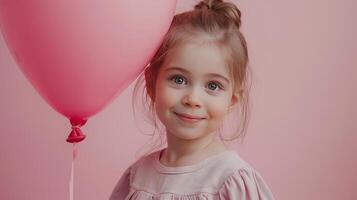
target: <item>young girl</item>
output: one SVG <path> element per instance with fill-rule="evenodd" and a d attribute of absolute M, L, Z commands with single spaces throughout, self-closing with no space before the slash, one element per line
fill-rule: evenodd
<path fill-rule="evenodd" d="M 167 148 L 145 155 L 127 168 L 112 192 L 110 200 L 147 200 L 151 199 L 162 200 L 170 199 L 185 200 L 197 199 L 218 200 L 270 200 L 274 198 L 268 186 L 259 173 L 239 156 L 235 151 L 226 147 L 218 133 L 227 114 L 243 105 L 241 122 L 246 122 L 248 89 L 246 82 L 248 55 L 245 39 L 239 30 L 241 13 L 234 4 L 220 0 L 203 0 L 195 6 L 194 10 L 176 15 L 160 47 L 145 70 L 145 85 L 148 103 L 153 112 L 164 126 L 167 140 Z"/>

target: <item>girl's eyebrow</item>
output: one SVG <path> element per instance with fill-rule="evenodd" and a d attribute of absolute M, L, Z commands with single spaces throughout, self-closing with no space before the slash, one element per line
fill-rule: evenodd
<path fill-rule="evenodd" d="M 173 67 L 169 67 L 164 70 L 166 73 L 166 71 L 175 70 L 181 71 L 188 74 L 192 74 L 189 71 L 183 68 L 175 66 L 171 66 Z M 227 82 L 227 84 L 231 84 L 230 83 L 229 79 L 224 76 L 223 76 L 219 74 L 212 73 L 208 73 L 207 76 L 216 77 L 222 78 L 223 80 Z"/>

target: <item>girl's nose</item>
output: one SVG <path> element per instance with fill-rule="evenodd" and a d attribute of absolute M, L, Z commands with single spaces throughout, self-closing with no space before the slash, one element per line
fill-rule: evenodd
<path fill-rule="evenodd" d="M 202 105 L 202 103 L 200 99 L 199 89 L 197 88 L 191 88 L 191 90 L 190 88 L 184 97 L 183 97 L 182 101 L 185 106 L 194 107 L 201 107 Z"/>

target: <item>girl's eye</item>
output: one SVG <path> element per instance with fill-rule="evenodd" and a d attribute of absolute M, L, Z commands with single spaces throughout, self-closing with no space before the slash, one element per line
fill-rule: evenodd
<path fill-rule="evenodd" d="M 211 82 L 208 84 L 208 88 L 213 91 L 216 91 L 218 87 L 219 90 L 224 88 L 221 86 L 222 85 L 216 82 Z"/>
<path fill-rule="evenodd" d="M 185 82 L 185 78 L 181 76 L 178 75 L 174 75 L 170 77 L 169 80 L 174 81 L 174 83 L 180 85 Z"/>

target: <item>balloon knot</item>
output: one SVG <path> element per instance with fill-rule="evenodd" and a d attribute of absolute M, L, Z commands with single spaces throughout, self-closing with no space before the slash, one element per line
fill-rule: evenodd
<path fill-rule="evenodd" d="M 80 128 L 85 124 L 87 120 L 79 119 L 70 119 L 70 120 L 72 126 L 72 130 L 68 137 L 66 141 L 70 143 L 78 143 L 84 140 L 86 136 L 83 133 Z"/>

